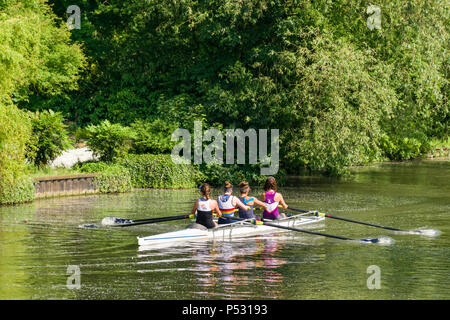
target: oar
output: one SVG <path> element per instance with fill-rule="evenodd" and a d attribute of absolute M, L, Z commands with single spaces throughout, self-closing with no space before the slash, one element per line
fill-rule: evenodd
<path fill-rule="evenodd" d="M 290 206 L 285 210 L 290 210 L 305 213 L 310 213 L 316 215 L 314 216 L 319 216 L 329 218 L 345 221 L 375 227 L 381 228 L 389 230 L 395 231 L 408 232 L 405 230 L 403 230 L 391 227 L 384 226 L 365 222 L 353 220 L 351 219 L 335 216 L 330 215 L 330 214 L 318 212 L 316 211 L 307 210 L 291 207 Z M 281 209 L 282 207 L 283 206 L 279 205 Z"/>
<path fill-rule="evenodd" d="M 287 230 L 300 232 L 309 234 L 313 235 L 317 235 L 342 240 L 359 241 L 371 243 L 378 243 L 379 239 L 378 238 L 368 239 L 354 239 L 340 236 L 322 233 L 305 230 L 292 227 L 283 226 L 278 224 L 272 223 L 270 223 L 266 221 L 261 221 L 254 219 L 250 222 L 253 224 L 260 225 L 264 225 L 279 228 Z M 246 219 L 239 218 L 235 217 L 226 217 L 230 219 L 241 221 Z"/>
<path fill-rule="evenodd" d="M 141 219 L 135 219 L 137 220 L 130 219 L 111 217 L 104 218 L 102 221 L 102 224 L 110 225 L 114 227 L 125 227 L 145 224 L 149 224 L 175 220 L 190 219 L 195 218 L 195 214 L 191 214 L 189 215 L 185 215 L 173 216 L 153 218 Z M 104 223 L 105 219 L 112 219 L 113 223 L 108 222 L 108 220 Z M 213 214 L 214 218 L 217 214 Z"/>
<path fill-rule="evenodd" d="M 103 224 L 107 224 L 112 226 L 115 227 L 123 227 L 139 225 L 145 224 L 149 224 L 168 221 L 179 220 L 193 218 L 196 216 L 194 215 L 180 215 L 178 216 L 159 217 L 157 218 L 139 219 L 135 220 L 129 219 L 113 218 L 114 223 L 105 223 L 103 222 L 106 218 L 102 221 Z"/>
<path fill-rule="evenodd" d="M 426 236 L 435 237 L 440 235 L 440 230 L 434 229 L 426 229 L 408 230 L 404 230 L 387 226 L 384 226 L 350 219 L 331 215 L 326 213 L 321 213 L 317 211 L 313 212 L 315 216 L 319 216 L 348 222 L 355 223 L 375 227 L 403 233 L 404 234 L 409 234 L 422 235 Z M 311 212 L 306 210 L 290 207 L 287 208 L 294 211 L 303 212 Z"/>
<path fill-rule="evenodd" d="M 111 217 L 107 217 L 102 220 L 102 225 L 109 225 L 115 227 L 125 227 L 145 224 L 149 224 L 168 221 L 187 219 L 191 218 L 195 218 L 194 213 L 189 215 L 184 215 L 164 217 L 153 218 L 141 219 L 135 219 L 137 220 L 123 218 Z M 234 212 L 238 212 L 238 209 L 235 209 Z M 212 215 L 215 217 L 218 215 L 214 214 Z"/>
<path fill-rule="evenodd" d="M 406 231 L 400 229 L 369 223 L 350 219 L 331 215 L 326 213 L 323 213 L 315 211 L 316 212 L 313 212 L 315 216 L 319 216 L 329 218 L 340 220 L 348 222 L 360 224 L 374 227 L 381 228 L 394 231 Z M 291 210 L 301 212 L 312 212 L 302 209 L 294 208 L 289 206 L 287 210 Z"/>

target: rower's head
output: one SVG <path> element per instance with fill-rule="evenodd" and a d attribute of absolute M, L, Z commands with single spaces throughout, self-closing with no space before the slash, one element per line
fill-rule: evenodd
<path fill-rule="evenodd" d="M 231 194 L 233 189 L 233 187 L 231 183 L 227 181 L 225 181 L 224 186 L 224 193 L 227 194 L 227 193 Z"/>
<path fill-rule="evenodd" d="M 271 176 L 267 178 L 265 183 L 264 185 L 264 189 L 265 191 L 272 190 L 277 191 L 277 183 L 275 178 Z"/>
<path fill-rule="evenodd" d="M 201 185 L 200 190 L 201 193 L 203 197 L 207 199 L 211 199 L 210 194 L 210 188 L 209 184 L 205 183 Z"/>
<path fill-rule="evenodd" d="M 250 192 L 250 187 L 248 182 L 246 181 L 242 181 L 239 185 L 240 190 L 241 194 L 248 194 L 249 190 Z"/>

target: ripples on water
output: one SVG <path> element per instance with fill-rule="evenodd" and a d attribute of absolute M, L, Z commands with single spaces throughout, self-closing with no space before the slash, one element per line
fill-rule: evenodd
<path fill-rule="evenodd" d="M 148 250 L 143 248 L 138 257 L 139 272 L 144 274 L 148 273 L 165 275 L 181 273 L 186 280 L 185 285 L 189 285 L 188 292 L 190 298 L 222 298 L 233 299 L 256 298 L 281 298 L 281 291 L 285 277 L 279 270 L 282 266 L 292 262 L 283 252 L 288 242 L 296 240 L 290 236 L 276 235 L 254 237 L 250 239 L 241 239 L 226 241 L 198 241 L 187 245 L 169 246 Z M 261 290 L 264 294 L 258 295 L 256 290 Z"/>
<path fill-rule="evenodd" d="M 192 200 L 197 196 L 196 190 L 138 190 L 131 193 L 115 195 L 96 195 L 38 200 L 31 204 L 16 206 L 0 207 L 0 299 L 446 299 L 450 298 L 450 237 L 449 215 L 450 208 L 449 163 L 423 164 L 373 167 L 360 169 L 352 181 L 338 181 L 326 178 L 308 177 L 295 178 L 282 191 L 290 206 L 319 210 L 340 216 L 410 230 L 439 229 L 442 233 L 436 237 L 390 231 L 338 221 L 327 220 L 313 227 L 314 231 L 351 237 L 356 239 L 388 237 L 396 241 L 390 245 L 377 245 L 348 242 L 292 232 L 223 241 L 208 241 L 138 249 L 136 237 L 171 231 L 186 227 L 187 220 L 123 228 L 102 227 L 100 221 L 108 216 L 136 219 L 176 215 L 189 212 Z M 367 288 L 368 266 L 379 266 L 381 273 L 381 290 L 371 290 Z M 68 265 L 77 265 L 80 269 L 81 289 L 67 289 Z M 97 224 L 100 228 L 79 228 L 90 224 Z M 168 205 L 161 208 L 162 201 Z"/>

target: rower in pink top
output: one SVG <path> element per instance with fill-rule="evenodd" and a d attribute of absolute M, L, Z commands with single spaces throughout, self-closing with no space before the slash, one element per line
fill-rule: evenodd
<path fill-rule="evenodd" d="M 263 213 L 263 219 L 269 219 L 273 220 L 277 219 L 286 218 L 285 214 L 278 211 L 279 203 L 285 210 L 289 207 L 285 202 L 281 193 L 276 192 L 277 188 L 277 183 L 274 177 L 269 177 L 266 181 L 264 187 L 265 192 L 263 194 L 261 200 L 265 202 L 267 206 Z"/>

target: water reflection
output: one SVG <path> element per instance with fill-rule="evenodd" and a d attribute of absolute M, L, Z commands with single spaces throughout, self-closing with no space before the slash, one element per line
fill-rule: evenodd
<path fill-rule="evenodd" d="M 194 285 L 193 294 L 207 298 L 217 297 L 233 299 L 248 298 L 255 294 L 255 285 L 264 291 L 263 295 L 272 298 L 279 298 L 281 294 L 281 285 L 284 281 L 284 277 L 279 268 L 288 262 L 279 254 L 286 244 L 286 239 L 276 235 L 262 236 L 222 241 L 212 240 L 155 249 L 155 248 L 146 251 L 141 248 L 142 253 L 138 254 L 140 266 L 149 266 L 149 268 L 139 269 L 139 273 L 152 272 L 168 272 L 168 268 L 160 268 L 162 264 L 176 265 L 182 261 L 188 261 L 188 265 L 176 271 L 183 271 L 185 276 L 190 278 Z"/>

